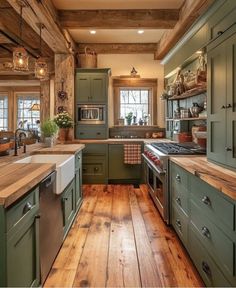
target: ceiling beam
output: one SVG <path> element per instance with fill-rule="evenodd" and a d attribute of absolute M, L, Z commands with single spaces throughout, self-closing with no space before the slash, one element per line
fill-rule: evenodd
<path fill-rule="evenodd" d="M 102 44 L 102 43 L 97 44 L 91 43 L 90 44 L 86 43 L 87 44 L 79 44 L 78 47 L 79 52 L 84 52 L 86 47 L 88 46 L 91 50 L 96 52 L 98 54 L 154 54 L 157 48 L 157 44 L 155 43 L 106 43 Z"/>
<path fill-rule="evenodd" d="M 128 29 L 137 28 L 160 29 L 170 29 L 174 27 L 179 18 L 179 10 L 175 9 L 158 9 L 136 10 L 131 9 L 127 10 L 59 10 L 59 19 L 62 27 L 70 29 L 81 28 L 87 28 L 112 29 Z"/>
<path fill-rule="evenodd" d="M 39 34 L 39 30 L 38 23 L 43 23 L 45 27 L 42 32 L 42 38 L 52 50 L 55 53 L 73 53 L 73 47 L 72 38 L 70 41 L 65 37 L 57 19 L 57 12 L 50 0 L 45 1 L 39 0 L 26 0 L 29 6 L 24 9 L 23 17 L 25 21 L 29 24 L 36 33 Z M 7 0 L 10 5 L 16 10 L 19 15 L 20 12 L 20 8 L 18 4 L 17 4 L 15 0 Z"/>
<path fill-rule="evenodd" d="M 186 0 L 180 10 L 179 16 L 179 20 L 176 24 L 173 30 L 167 31 L 164 33 L 159 42 L 157 50 L 155 54 L 155 58 L 156 60 L 160 60 L 164 58 L 164 57 L 170 50 L 181 38 L 194 22 L 197 18 L 201 16 L 214 1 L 215 0 Z"/>

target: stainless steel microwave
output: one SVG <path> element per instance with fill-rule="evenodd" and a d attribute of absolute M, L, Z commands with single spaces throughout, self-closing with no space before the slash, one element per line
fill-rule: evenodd
<path fill-rule="evenodd" d="M 106 106 L 104 105 L 77 105 L 77 122 L 80 124 L 105 124 L 106 118 Z"/>

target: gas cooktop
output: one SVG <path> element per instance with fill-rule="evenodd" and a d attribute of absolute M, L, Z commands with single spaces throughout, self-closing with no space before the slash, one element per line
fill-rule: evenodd
<path fill-rule="evenodd" d="M 169 143 L 152 143 L 151 145 L 156 149 L 160 151 L 165 154 L 170 155 L 176 155 L 180 154 L 181 155 L 191 155 L 202 154 L 206 154 L 206 151 L 200 148 L 196 145 L 191 145 L 175 143 L 171 143 L 167 142 Z"/>

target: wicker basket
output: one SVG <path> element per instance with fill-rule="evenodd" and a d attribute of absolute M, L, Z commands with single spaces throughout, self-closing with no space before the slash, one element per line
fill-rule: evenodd
<path fill-rule="evenodd" d="M 78 64 L 80 68 L 97 68 L 97 55 L 95 51 L 90 51 L 92 50 L 88 47 L 85 47 L 85 51 L 82 53 L 80 53 L 77 55 L 78 59 Z"/>

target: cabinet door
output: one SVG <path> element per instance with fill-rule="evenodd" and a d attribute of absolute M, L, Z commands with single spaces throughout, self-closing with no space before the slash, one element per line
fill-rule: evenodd
<path fill-rule="evenodd" d="M 236 85 L 236 47 L 236 34 L 234 34 L 226 41 L 227 69 L 227 103 L 226 107 L 227 115 L 227 133 L 226 152 L 227 156 L 226 164 L 232 167 L 236 167 Z"/>
<path fill-rule="evenodd" d="M 208 158 L 214 161 L 226 164 L 226 153 L 225 149 L 226 143 L 226 109 L 227 79 L 226 51 L 226 44 L 227 43 L 223 42 L 208 52 L 208 72 L 208 112 L 207 110 L 208 119 L 207 123 L 208 125 L 207 132 L 208 130 L 207 153 Z"/>
<path fill-rule="evenodd" d="M 73 180 L 65 190 L 63 193 L 62 198 L 63 220 L 64 232 L 64 236 L 66 235 L 72 223 L 75 213 L 75 181 Z"/>
<path fill-rule="evenodd" d="M 141 169 L 142 165 L 141 164 L 135 165 L 124 164 L 124 152 L 123 145 L 121 144 L 110 144 L 109 147 L 109 179 L 115 180 L 118 179 L 140 179 L 141 181 Z"/>
<path fill-rule="evenodd" d="M 91 100 L 94 102 L 100 102 L 105 103 L 107 100 L 107 76 L 103 74 L 91 74 L 90 78 L 91 84 Z"/>
<path fill-rule="evenodd" d="M 15 233 L 9 233 L 9 237 L 7 237 L 7 286 L 28 287 L 34 286 L 38 286 L 40 282 L 39 257 L 39 230 L 38 219 L 33 215 L 30 220 L 26 223 Z"/>
<path fill-rule="evenodd" d="M 76 171 L 75 176 L 75 205 L 76 211 L 78 210 L 81 204 L 82 200 L 82 180 L 81 173 L 81 169 L 80 167 L 78 171 Z"/>
<path fill-rule="evenodd" d="M 89 74 L 79 73 L 77 74 L 76 75 L 76 102 L 78 103 L 83 102 L 87 102 L 91 100 L 91 89 L 90 80 L 90 76 Z"/>

